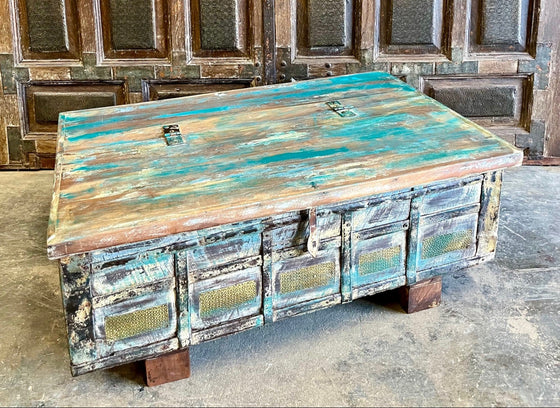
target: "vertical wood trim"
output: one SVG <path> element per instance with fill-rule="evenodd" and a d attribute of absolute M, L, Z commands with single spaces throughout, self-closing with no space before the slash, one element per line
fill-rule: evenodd
<path fill-rule="evenodd" d="M 273 305 L 272 290 L 273 286 L 272 271 L 272 237 L 270 231 L 265 231 L 262 236 L 262 253 L 263 257 L 262 274 L 262 287 L 263 307 L 264 323 L 269 323 L 273 322 Z"/>
<path fill-rule="evenodd" d="M 548 76 L 550 80 L 548 92 L 550 102 L 543 113 L 546 115 L 546 125 L 544 145 L 544 156 L 553 156 L 560 157 L 560 115 L 558 111 L 560 104 L 560 27 L 558 23 L 560 16 L 560 10 L 558 6 L 558 0 L 541 0 L 541 10 L 547 10 L 541 12 L 540 17 L 538 39 L 539 43 L 549 43 L 552 47 L 552 55 L 550 69 Z"/>
<path fill-rule="evenodd" d="M 342 254 L 341 265 L 341 286 L 342 302 L 344 303 L 352 301 L 352 284 L 351 280 L 352 244 L 351 234 L 352 234 L 352 212 L 345 212 L 342 218 L 342 246 L 341 250 Z"/>
<path fill-rule="evenodd" d="M 185 36 L 186 32 L 185 27 L 185 13 L 184 2 L 181 0 L 169 0 L 170 4 L 169 6 L 170 10 L 169 21 L 169 31 L 171 34 L 171 39 L 170 44 L 172 51 L 185 51 L 185 46 L 186 40 Z M 184 63 L 184 60 L 179 62 Z"/>
<path fill-rule="evenodd" d="M 500 196 L 502 180 L 502 171 L 484 174 L 481 195 L 481 203 L 480 214 L 478 223 L 477 250 L 477 256 L 484 257 L 495 253 L 498 234 L 498 225 L 500 201 Z"/>
<path fill-rule="evenodd" d="M 407 286 L 415 283 L 417 279 L 416 275 L 418 260 L 418 247 L 419 229 L 420 213 L 419 208 L 424 196 L 420 196 L 413 199 L 411 203 L 409 236 L 408 243 L 409 247 L 407 253 L 406 268 Z"/>
<path fill-rule="evenodd" d="M 183 251 L 176 254 L 175 258 L 176 292 L 177 301 L 176 302 L 177 308 L 176 312 L 177 318 L 177 336 L 180 343 L 180 347 L 185 347 L 191 344 L 191 330 L 189 293 L 188 264 L 186 258 L 186 253 Z"/>
<path fill-rule="evenodd" d="M 361 3 L 359 7 L 360 11 L 360 16 L 361 18 L 359 22 L 360 34 L 360 42 L 358 47 L 362 50 L 368 50 L 373 48 L 374 44 L 374 30 L 375 22 L 374 15 L 375 17 L 374 8 L 374 0 L 361 0 Z"/>
<path fill-rule="evenodd" d="M 90 0 L 77 0 L 78 17 L 81 35 L 82 49 L 84 53 L 96 53 L 96 39 L 95 24 L 94 3 Z"/>
<path fill-rule="evenodd" d="M 281 27 L 276 36 L 276 46 L 280 48 L 286 48 L 290 47 L 292 42 L 291 37 L 292 28 L 291 21 L 291 9 L 292 5 L 290 0 L 280 1 L 275 3 L 275 19 L 276 27 Z"/>
<path fill-rule="evenodd" d="M 263 47 L 264 69 L 264 84 L 271 84 L 276 82 L 276 44 L 275 21 L 275 0 L 263 0 Z"/>
<path fill-rule="evenodd" d="M 9 0 L 0 0 L 0 53 L 12 53 L 13 42 L 14 36 L 12 33 L 12 28 L 10 22 L 12 18 L 13 12 Z M 0 90 L 0 96 L 1 94 L 1 88 Z"/>

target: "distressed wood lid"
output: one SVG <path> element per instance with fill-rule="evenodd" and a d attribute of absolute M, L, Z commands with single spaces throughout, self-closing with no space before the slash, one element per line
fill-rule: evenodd
<path fill-rule="evenodd" d="M 60 117 L 54 189 L 48 231 L 48 254 L 51 259 L 127 243 L 132 243 L 178 233 L 328 204 L 521 164 L 523 154 L 514 147 L 387 73 L 372 72 L 257 88 L 238 90 L 160 101 L 63 113 Z"/>

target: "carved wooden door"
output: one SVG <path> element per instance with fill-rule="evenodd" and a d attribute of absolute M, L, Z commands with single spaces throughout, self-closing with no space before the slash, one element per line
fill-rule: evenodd
<path fill-rule="evenodd" d="M 262 83 L 263 58 L 262 51 L 262 0 L 72 0 L 0 0 L 0 72 L 2 86 L 0 92 L 0 165 L 4 168 L 53 168 L 58 116 L 61 111 L 129 103 L 245 87 Z"/>
<path fill-rule="evenodd" d="M 545 155 L 560 155 L 559 96 L 555 76 L 551 74 L 551 56 L 557 56 L 560 13 L 558 4 L 550 0 L 276 0 L 276 81 L 345 74 L 359 71 L 380 70 L 388 71 L 437 100 L 486 127 L 525 150 L 529 157 L 536 158 Z"/>
<path fill-rule="evenodd" d="M 466 116 L 488 127 L 525 150 L 531 158 L 560 154 L 560 120 L 551 107 L 560 105 L 559 75 L 552 75 L 560 34 L 557 23 L 560 12 L 553 0 L 162 0 L 0 0 L 0 168 L 53 168 L 58 115 L 62 111 L 136 102 L 303 79 L 372 70 L 388 71 Z"/>

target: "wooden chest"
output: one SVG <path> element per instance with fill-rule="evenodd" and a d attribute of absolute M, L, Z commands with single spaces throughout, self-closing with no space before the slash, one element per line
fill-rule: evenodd
<path fill-rule="evenodd" d="M 75 374 L 156 356 L 274 321 L 398 287 L 410 288 L 445 272 L 491 259 L 495 250 L 502 169 L 520 164 L 523 156 L 517 149 L 390 75 L 374 72 L 126 106 L 87 110 L 61 114 L 55 180 L 48 235 L 48 257 L 59 260 L 72 370 Z"/>

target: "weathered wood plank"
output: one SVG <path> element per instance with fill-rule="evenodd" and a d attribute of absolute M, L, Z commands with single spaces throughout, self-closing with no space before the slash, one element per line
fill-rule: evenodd
<path fill-rule="evenodd" d="M 462 207 L 475 203 L 478 203 L 480 199 L 481 185 L 480 181 L 446 190 L 426 195 L 423 199 L 419 209 L 421 214 L 427 214 L 445 211 L 455 208 Z"/>
<path fill-rule="evenodd" d="M 477 256 L 486 256 L 495 253 L 498 234 L 498 224 L 500 204 L 500 199 L 502 179 L 502 172 L 485 173 L 482 187 L 481 202 L 481 206 L 478 229 L 478 239 Z"/>
<path fill-rule="evenodd" d="M 71 366 L 72 374 L 75 376 L 83 374 L 95 370 L 115 367 L 129 362 L 136 361 L 153 357 L 157 357 L 158 355 L 165 354 L 178 349 L 179 345 L 177 338 L 167 340 L 142 347 L 129 349 L 111 356 L 97 359 L 94 361 L 79 365 Z"/>
<path fill-rule="evenodd" d="M 100 296 L 118 292 L 125 289 L 137 286 L 148 284 L 174 276 L 174 267 L 173 256 L 169 254 L 155 256 L 147 256 L 140 259 L 134 259 L 124 264 L 104 268 L 102 264 L 93 265 L 93 274 L 91 278 L 91 283 L 92 293 L 96 296 Z"/>
<path fill-rule="evenodd" d="M 62 115 L 59 155 L 49 230 L 49 254 L 51 258 L 194 230 L 340 202 L 454 177 L 459 177 L 519 164 L 521 153 L 474 124 L 462 118 L 385 73 L 368 73 L 251 90 L 241 90 L 124 107 L 100 109 Z M 161 134 L 161 126 L 167 123 L 178 123 L 189 141 L 183 145 L 166 147 Z M 354 119 L 342 118 L 327 108 L 324 102 L 334 97 L 354 106 L 358 114 Z"/>

